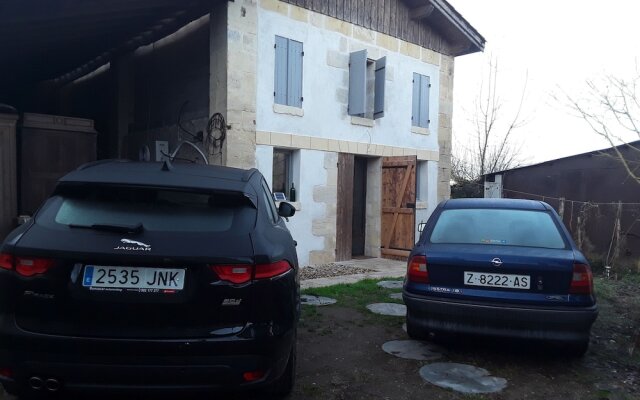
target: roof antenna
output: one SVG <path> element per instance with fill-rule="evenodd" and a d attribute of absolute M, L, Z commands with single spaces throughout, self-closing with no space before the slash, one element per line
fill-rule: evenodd
<path fill-rule="evenodd" d="M 164 171 L 172 171 L 174 168 L 170 160 L 169 159 L 165 159 L 165 160 L 163 163 L 161 170 Z"/>

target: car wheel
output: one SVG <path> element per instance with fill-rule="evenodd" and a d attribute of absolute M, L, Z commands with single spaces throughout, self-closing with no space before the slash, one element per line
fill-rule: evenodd
<path fill-rule="evenodd" d="M 297 358 L 297 352 L 296 347 L 298 346 L 294 343 L 293 347 L 289 356 L 288 362 L 282 375 L 267 388 L 266 391 L 272 398 L 285 398 L 291 393 L 295 383 L 295 379 Z"/>

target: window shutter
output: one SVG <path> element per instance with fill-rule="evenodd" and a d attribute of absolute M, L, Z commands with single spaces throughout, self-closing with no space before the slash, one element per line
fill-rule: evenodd
<path fill-rule="evenodd" d="M 274 101 L 278 104 L 287 104 L 287 71 L 288 65 L 287 61 L 288 55 L 288 39 L 276 35 L 275 46 L 275 86 L 274 93 L 275 97 Z"/>
<path fill-rule="evenodd" d="M 303 47 L 303 43 L 289 39 L 288 56 L 288 78 L 287 105 L 302 108 L 302 85 Z"/>
<path fill-rule="evenodd" d="M 420 93 L 421 75 L 414 73 L 413 76 L 413 86 L 412 109 L 412 126 L 419 126 L 420 122 Z"/>
<path fill-rule="evenodd" d="M 430 76 L 421 76 L 420 93 L 420 109 L 419 126 L 425 128 L 429 128 L 429 108 Z"/>
<path fill-rule="evenodd" d="M 366 108 L 366 74 L 367 52 L 366 50 L 350 53 L 349 74 L 349 94 L 348 115 L 364 115 Z"/>
<path fill-rule="evenodd" d="M 386 57 L 382 57 L 376 61 L 375 68 L 375 81 L 374 104 L 374 119 L 376 119 L 384 117 L 385 84 L 386 74 Z"/>

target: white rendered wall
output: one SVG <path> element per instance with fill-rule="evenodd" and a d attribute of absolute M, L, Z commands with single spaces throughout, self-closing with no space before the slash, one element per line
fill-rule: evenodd
<path fill-rule="evenodd" d="M 314 187 L 327 185 L 327 174 L 324 169 L 325 153 L 321 151 L 307 150 L 300 150 L 299 169 L 301 173 L 301 180 L 297 192 L 297 202 L 301 203 L 301 208 L 286 224 L 294 239 L 298 242 L 297 250 L 300 266 L 309 265 L 309 254 L 314 250 L 325 250 L 325 237 L 314 235 L 312 228 L 314 220 L 322 219 L 327 215 L 326 204 L 314 201 L 313 194 Z M 271 187 L 272 181 L 272 164 L 273 146 L 258 145 L 256 151 L 257 166 Z"/>
<path fill-rule="evenodd" d="M 440 67 L 345 36 L 340 33 L 323 29 L 259 7 L 258 24 L 258 61 L 256 130 L 353 141 L 427 150 L 438 151 L 437 129 L 438 125 L 439 76 Z M 343 89 L 348 87 L 348 56 L 350 52 L 369 48 L 369 58 L 375 59 L 387 55 L 387 78 L 385 90 L 385 116 L 375 121 L 374 128 L 352 124 L 346 108 L 348 92 Z M 303 117 L 276 113 L 273 109 L 274 99 L 274 44 L 276 35 L 302 42 L 304 50 L 303 73 Z M 430 135 L 411 133 L 412 95 L 412 81 L 414 72 L 430 76 L 431 80 L 430 105 Z"/>

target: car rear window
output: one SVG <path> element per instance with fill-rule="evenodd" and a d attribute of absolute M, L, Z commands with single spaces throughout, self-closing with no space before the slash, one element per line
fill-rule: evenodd
<path fill-rule="evenodd" d="M 431 243 L 445 243 L 507 245 L 559 249 L 567 247 L 561 233 L 548 212 L 527 210 L 491 209 L 453 209 L 442 211 L 430 236 Z"/>
<path fill-rule="evenodd" d="M 76 226 L 107 225 L 130 225 L 142 224 L 144 229 L 148 231 L 202 232 L 224 232 L 234 230 L 234 232 L 246 232 L 252 229 L 255 223 L 256 212 L 251 203 L 242 193 L 228 192 L 198 192 L 153 188 L 127 187 L 85 187 L 64 190 L 54 204 L 55 212 L 47 214 L 52 216 L 53 221 L 48 221 L 59 225 Z"/>

